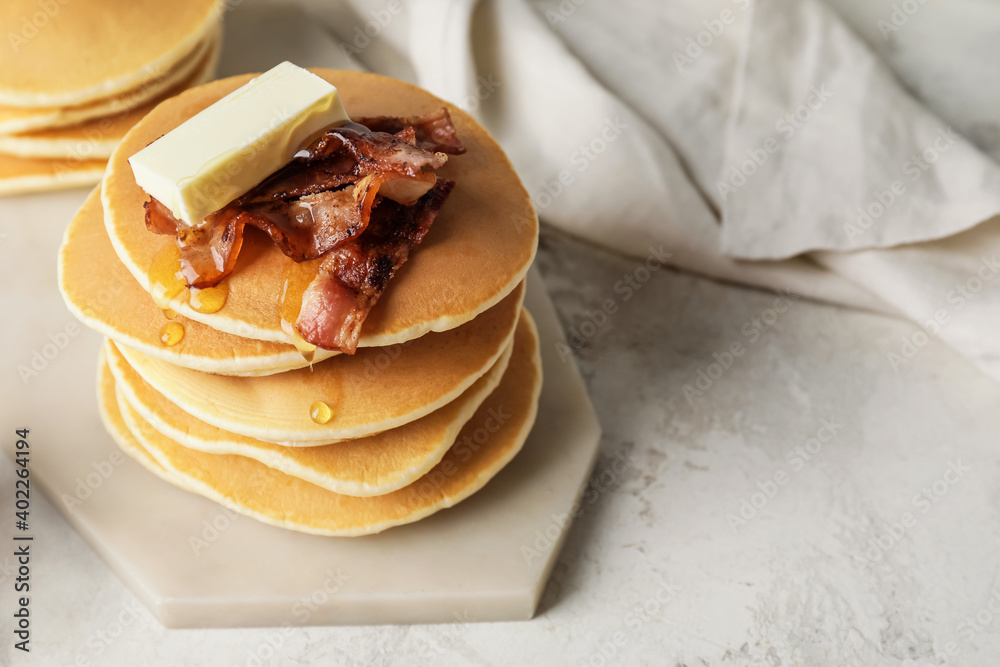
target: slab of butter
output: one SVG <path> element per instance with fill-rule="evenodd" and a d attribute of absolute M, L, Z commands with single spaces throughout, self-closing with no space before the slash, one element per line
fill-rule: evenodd
<path fill-rule="evenodd" d="M 129 158 L 137 185 L 170 209 L 175 218 L 194 225 L 248 191 L 268 176 L 289 162 L 300 148 L 327 127 L 342 124 L 349 120 L 335 87 L 319 77 L 288 62 L 283 62 L 197 114 Z"/>

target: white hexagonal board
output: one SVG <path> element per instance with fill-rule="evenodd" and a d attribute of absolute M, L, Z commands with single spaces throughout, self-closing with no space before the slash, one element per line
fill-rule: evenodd
<path fill-rule="evenodd" d="M 598 446 L 599 428 L 580 376 L 572 361 L 562 361 L 554 348 L 563 334 L 537 273 L 531 274 L 526 304 L 539 323 L 545 379 L 537 421 L 521 453 L 485 487 L 461 504 L 413 524 L 363 538 L 330 538 L 297 533 L 265 525 L 165 483 L 120 453 L 102 426 L 97 411 L 95 385 L 98 335 L 74 326 L 55 286 L 55 260 L 62 231 L 83 193 L 66 193 L 44 198 L 26 197 L 0 202 L 3 216 L 31 218 L 31 225 L 3 240 L 3 312 L 26 314 L 19 326 L 5 326 L 0 340 L 8 371 L 3 378 L 3 434 L 25 425 L 30 428 L 32 481 L 43 489 L 68 520 L 166 627 L 313 625 L 515 620 L 531 618 L 568 526 L 565 520 L 588 478 Z"/>

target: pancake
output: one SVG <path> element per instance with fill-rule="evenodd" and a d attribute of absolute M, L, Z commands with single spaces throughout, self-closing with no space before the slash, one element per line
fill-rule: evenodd
<path fill-rule="evenodd" d="M 201 41 L 218 20 L 222 7 L 220 0 L 183 0 L 167 3 L 156 0 L 80 0 L 44 2 L 37 0 L 5 0 L 0 6 L 0 25 L 4 26 L 7 48 L 0 49 L 0 104 L 21 107 L 75 105 L 110 96 L 137 86 L 147 78 L 150 71 L 168 71 Z"/>
<path fill-rule="evenodd" d="M 305 367 L 309 363 L 296 348 L 288 344 L 255 340 L 217 331 L 178 314 L 173 320 L 183 327 L 184 337 L 177 345 L 165 346 L 161 341 L 162 329 L 170 322 L 119 260 L 112 247 L 104 226 L 100 190 L 96 187 L 67 227 L 59 255 L 59 288 L 70 311 L 87 326 L 112 339 L 152 357 L 191 369 L 231 375 L 262 375 Z M 312 360 L 317 362 L 338 353 L 317 349 Z"/>
<path fill-rule="evenodd" d="M 222 429 L 269 442 L 323 443 L 367 436 L 408 423 L 430 413 L 457 398 L 496 363 L 514 334 L 524 293 L 523 283 L 500 303 L 465 325 L 445 332 L 427 334 L 395 350 L 395 359 L 386 350 L 367 348 L 354 355 L 341 355 L 306 368 L 260 377 L 236 377 L 206 374 L 154 359 L 122 345 L 116 345 L 129 364 L 149 384 L 194 417 Z M 317 400 L 331 407 L 330 420 L 319 424 L 310 417 Z"/>
<path fill-rule="evenodd" d="M 185 448 L 149 426 L 126 402 L 116 401 L 114 379 L 104 364 L 99 372 L 99 393 L 102 416 L 111 435 L 125 451 L 166 480 L 268 524 L 308 533 L 336 536 L 356 536 L 376 533 L 391 527 L 416 521 L 457 503 L 479 490 L 518 453 L 534 423 L 541 383 L 541 364 L 536 341 L 529 355 L 515 355 L 499 387 L 486 399 L 459 434 L 457 442 L 428 474 L 409 485 L 389 494 L 362 498 L 338 494 L 277 471 L 253 459 L 235 455 L 210 454 Z M 523 318 L 534 340 L 538 341 L 529 314 Z M 122 410 L 136 427 L 134 433 L 126 426 Z M 499 421 L 492 417 L 499 412 L 510 417 Z M 498 424 L 491 434 L 486 424 Z"/>
<path fill-rule="evenodd" d="M 88 160 L 56 160 L 36 158 L 22 158 L 0 154 L 0 196 L 89 186 L 100 182 L 108 162 L 102 159 Z"/>
<path fill-rule="evenodd" d="M 368 73 L 327 70 L 313 70 L 337 86 L 348 111 L 353 117 L 422 114 L 447 106 L 468 153 L 451 157 L 437 175 L 455 180 L 457 184 L 421 245 L 416 247 L 367 318 L 361 332 L 359 347 L 381 346 L 404 342 L 432 331 L 444 331 L 462 325 L 504 298 L 523 278 L 535 254 L 538 226 L 529 198 L 502 149 L 469 114 L 410 84 Z M 102 190 L 106 226 L 117 254 L 146 291 L 150 290 L 148 271 L 156 255 L 175 241 L 170 237 L 151 234 L 145 227 L 142 204 L 148 197 L 135 183 L 127 158 L 144 146 L 252 78 L 248 75 L 217 81 L 183 93 L 159 105 L 130 131 L 112 156 Z M 263 233 L 248 228 L 235 271 L 227 279 L 229 294 L 226 307 L 217 313 L 200 313 L 182 303 L 176 311 L 215 329 L 261 340 L 291 342 L 290 335 L 280 328 L 279 301 L 288 268 L 294 265 Z"/>
<path fill-rule="evenodd" d="M 168 70 L 147 70 L 147 79 L 137 86 L 112 97 L 95 100 L 84 104 L 71 106 L 27 107 L 16 107 L 0 105 L 0 133 L 10 134 L 70 126 L 93 119 L 123 112 L 158 97 L 181 81 L 189 77 L 198 69 L 214 40 L 218 39 L 220 32 L 216 29 L 215 34 L 198 43 L 192 52 Z"/>
<path fill-rule="evenodd" d="M 120 355 L 108 354 L 109 365 L 121 397 L 144 422 L 168 438 L 187 448 L 214 454 L 235 454 L 256 460 L 271 468 L 340 494 L 364 497 L 389 493 L 410 484 L 436 466 L 454 442 L 460 430 L 486 398 L 500 384 L 509 363 L 519 365 L 538 348 L 529 323 L 522 318 L 509 353 L 456 400 L 425 417 L 374 436 L 314 447 L 288 447 L 239 436 L 196 420 L 155 391 L 131 369 Z M 134 432 L 140 426 L 131 422 L 125 410 L 130 430 Z M 510 363 L 511 354 L 518 359 Z"/>
<path fill-rule="evenodd" d="M 220 41 L 217 37 L 212 39 L 207 51 L 202 56 L 195 71 L 160 96 L 136 107 L 93 119 L 77 125 L 10 135 L 0 134 L 0 152 L 21 157 L 48 158 L 108 158 L 129 129 L 161 101 L 177 94 L 188 88 L 205 83 L 213 78 L 218 59 Z"/>

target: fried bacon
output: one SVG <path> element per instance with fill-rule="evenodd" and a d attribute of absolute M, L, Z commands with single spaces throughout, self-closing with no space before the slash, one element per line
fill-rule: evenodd
<path fill-rule="evenodd" d="M 443 108 L 439 111 L 420 117 L 401 118 L 389 117 L 375 117 L 363 119 L 361 123 L 373 131 L 390 133 L 398 136 L 406 132 L 412 132 L 417 146 L 429 151 L 458 155 L 465 153 L 465 149 L 458 137 L 447 109 Z"/>
<path fill-rule="evenodd" d="M 387 199 L 374 210 L 367 231 L 354 239 L 335 248 L 323 256 L 317 276 L 304 292 L 299 316 L 296 325 L 301 336 L 310 343 L 329 349 L 339 349 L 350 354 L 356 350 L 362 324 L 397 269 L 407 260 L 410 249 L 422 241 L 454 185 L 453 181 L 443 180 L 411 206 L 404 206 Z"/>
<path fill-rule="evenodd" d="M 176 219 L 164 205 L 152 198 L 145 204 L 146 226 L 152 233 L 175 235 L 181 254 L 181 271 L 189 286 L 203 288 L 217 284 L 233 270 L 242 245 L 247 224 L 266 233 L 281 251 L 297 263 L 322 257 L 319 274 L 305 293 L 297 328 L 305 340 L 321 347 L 354 353 L 364 319 L 395 272 L 406 260 L 411 247 L 420 243 L 455 183 L 438 179 L 433 170 L 442 167 L 450 155 L 465 153 L 446 109 L 425 116 L 410 118 L 376 117 L 331 128 L 295 156 L 294 160 L 239 198 L 192 226 Z"/>

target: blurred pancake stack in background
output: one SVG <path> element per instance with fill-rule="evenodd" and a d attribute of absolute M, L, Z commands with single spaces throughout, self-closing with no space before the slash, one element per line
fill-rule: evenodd
<path fill-rule="evenodd" d="M 151 0 L 6 0 L 0 4 L 0 26 L 4 27 L 6 45 L 0 49 L 0 195 L 76 187 L 99 182 L 112 151 L 129 129 L 160 101 L 214 77 L 221 39 L 221 0 L 184 0 L 168 3 Z"/>

